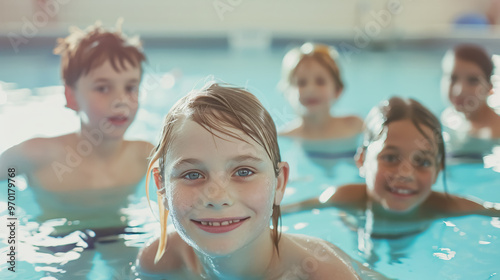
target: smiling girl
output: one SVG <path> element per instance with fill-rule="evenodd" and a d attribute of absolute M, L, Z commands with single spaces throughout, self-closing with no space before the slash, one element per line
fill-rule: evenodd
<path fill-rule="evenodd" d="M 161 140 L 151 161 L 150 168 L 158 161 L 160 167 L 153 170 L 158 189 L 162 232 L 161 237 L 145 247 L 138 256 L 138 264 L 140 272 L 184 279 L 275 279 L 279 278 L 316 279 L 327 279 L 333 276 L 338 279 L 359 279 L 350 263 L 350 259 L 340 249 L 325 241 L 311 237 L 280 233 L 278 223 L 280 219 L 280 205 L 288 179 L 289 168 L 287 162 L 281 162 L 275 126 L 269 114 L 255 97 L 247 91 L 237 88 L 213 84 L 202 90 L 192 92 L 178 102 L 170 111 L 165 120 Z M 166 216 L 172 217 L 175 231 L 166 232 Z M 270 219 L 273 225 L 270 230 Z"/>
<path fill-rule="evenodd" d="M 475 214 L 490 216 L 500 216 L 500 204 L 486 203 L 479 203 L 463 198 L 431 190 L 441 172 L 445 167 L 445 151 L 440 122 L 430 111 L 415 100 L 393 97 L 372 110 L 365 121 L 366 125 L 364 136 L 364 142 L 357 155 L 357 163 L 361 176 L 365 178 L 365 183 L 342 186 L 336 189 L 329 189 L 329 193 L 316 198 L 285 206 L 284 213 L 324 207 L 337 207 L 349 214 L 349 223 L 358 228 L 369 228 L 371 236 L 399 236 L 421 231 L 427 227 L 430 221 L 437 218 Z"/>

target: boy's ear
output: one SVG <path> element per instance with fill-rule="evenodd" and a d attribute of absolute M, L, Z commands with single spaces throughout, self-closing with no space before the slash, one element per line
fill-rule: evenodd
<path fill-rule="evenodd" d="M 163 180 L 161 175 L 160 170 L 158 167 L 154 167 L 156 168 L 153 168 L 153 172 L 154 180 L 158 190 L 162 190 L 164 187 L 164 185 Z"/>
<path fill-rule="evenodd" d="M 66 100 L 66 107 L 75 111 L 77 111 L 79 110 L 78 105 L 76 101 L 75 93 L 73 88 L 67 85 L 65 85 L 65 90 L 64 92 Z"/>
<path fill-rule="evenodd" d="M 280 205 L 283 198 L 288 180 L 289 174 L 289 166 L 287 162 L 280 162 L 279 164 L 278 162 L 279 173 L 277 179 L 277 183 L 275 195 L 274 200 L 274 205 Z"/>
<path fill-rule="evenodd" d="M 362 147 L 359 147 L 354 157 L 356 164 L 359 170 L 359 175 L 363 178 L 365 174 L 364 169 L 364 162 L 366 154 L 366 149 Z"/>

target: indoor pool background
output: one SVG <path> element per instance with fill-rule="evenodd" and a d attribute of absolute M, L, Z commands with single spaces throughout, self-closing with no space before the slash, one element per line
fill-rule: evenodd
<path fill-rule="evenodd" d="M 284 231 L 318 236 L 334 243 L 356 259 L 391 277 L 402 279 L 500 279 L 500 221 L 496 218 L 474 216 L 437 220 L 424 233 L 395 240 L 364 240 L 344 225 L 336 209 L 327 209 L 294 214 L 283 217 Z M 180 49 L 158 48 L 145 48 L 148 58 L 140 97 L 141 107 L 134 123 L 127 133 L 127 138 L 137 138 L 156 142 L 162 119 L 174 102 L 194 87 L 200 87 L 213 75 L 217 80 L 246 87 L 262 101 L 279 127 L 294 119 L 294 112 L 277 89 L 280 73 L 281 59 L 289 46 L 255 51 L 234 50 L 224 47 L 207 47 Z M 21 141 L 36 136 L 51 136 L 74 130 L 78 125 L 76 115 L 64 107 L 64 98 L 59 76 L 59 58 L 51 54 L 50 48 L 26 49 L 13 56 L 9 49 L 0 51 L 0 134 L 0 152 Z M 357 114 L 364 117 L 371 107 L 383 99 L 393 95 L 416 98 L 438 115 L 447 106 L 440 95 L 440 60 L 446 48 L 439 47 L 431 49 L 413 48 L 398 49 L 394 48 L 383 51 L 359 50 L 355 53 L 341 53 L 340 64 L 346 86 L 343 96 L 333 109 L 336 114 Z M 144 198 L 144 187 L 140 185 L 128 211 L 134 228 L 146 234 L 127 234 L 122 243 L 97 244 L 97 250 L 84 250 L 77 266 L 71 268 L 72 260 L 65 266 L 66 274 L 55 263 L 79 257 L 74 255 L 55 254 L 59 259 L 53 260 L 32 250 L 41 235 L 32 219 L 39 211 L 30 188 L 20 184 L 16 198 L 17 215 L 22 223 L 17 235 L 22 245 L 16 274 L 6 271 L 6 262 L 0 262 L 0 279 L 52 279 L 56 278 L 79 279 L 129 279 L 131 266 L 124 260 L 126 255 L 132 260 L 137 249 L 158 232 L 159 227 L 152 215 Z M 329 187 L 351 182 L 361 182 L 356 168 L 350 159 L 335 162 L 315 161 L 306 157 L 298 144 L 286 139 L 280 139 L 282 157 L 291 164 L 290 180 L 284 202 L 288 203 L 318 195 Z M 448 167 L 447 174 L 449 192 L 491 201 L 500 202 L 500 174 L 480 164 L 463 164 Z M 6 190 L 0 194 L 0 214 L 6 223 Z M 5 256 L 5 234 L 2 226 L 1 255 Z M 442 181 L 438 180 L 435 190 L 442 190 Z"/>

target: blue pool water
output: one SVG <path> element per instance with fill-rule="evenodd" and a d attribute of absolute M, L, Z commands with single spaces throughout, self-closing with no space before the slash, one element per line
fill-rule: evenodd
<path fill-rule="evenodd" d="M 401 279 L 500 279 L 500 220 L 496 218 L 474 216 L 437 220 L 426 230 L 420 234 L 392 240 L 382 239 L 367 240 L 345 226 L 336 209 L 323 209 L 283 216 L 284 231 L 318 236 L 334 243 L 360 262 L 368 264 L 388 276 Z M 246 87 L 262 101 L 279 127 L 294 119 L 294 111 L 275 87 L 279 81 L 281 59 L 285 51 L 284 47 L 264 51 L 239 51 L 222 48 L 204 49 L 146 49 L 149 61 L 144 78 L 140 109 L 134 123 L 127 132 L 127 137 L 156 142 L 162 118 L 175 101 L 192 88 L 203 85 L 209 74 L 219 80 Z M 40 212 L 30 187 L 21 185 L 16 196 L 17 214 L 21 225 L 17 233 L 21 246 L 16 274 L 6 271 L 7 265 L 2 259 L 0 263 L 1 279 L 116 279 L 135 279 L 134 275 L 130 275 L 130 267 L 137 251 L 149 238 L 158 233 L 158 226 L 144 198 L 145 192 L 142 183 L 131 200 L 131 205 L 124 214 L 128 217 L 133 233 L 122 234 L 118 242 L 97 243 L 94 250 L 82 250 L 88 243 L 77 243 L 73 248 L 57 253 L 42 248 L 57 241 L 48 238 L 44 229 L 52 225 L 46 223 L 41 229 L 34 219 Z M 59 76 L 59 58 L 51 55 L 49 49 L 24 50 L 13 56 L 8 49 L 0 51 L 0 65 L 9 65 L 0 68 L 0 134 L 0 152 L 21 141 L 36 136 L 51 136 L 75 130 L 78 124 L 75 114 L 64 107 L 64 101 Z M 346 84 L 345 92 L 333 111 L 337 114 L 356 114 L 364 117 L 372 106 L 388 96 L 397 95 L 416 98 L 438 115 L 447 105 L 440 97 L 440 60 L 445 49 L 425 50 L 420 49 L 406 50 L 375 51 L 363 50 L 355 54 L 342 54 L 340 62 Z M 299 144 L 287 139 L 280 139 L 282 158 L 291 164 L 290 182 L 283 203 L 288 203 L 315 196 L 332 186 L 361 181 L 352 159 L 329 161 L 308 158 Z M 446 174 L 449 192 L 491 201 L 500 202 L 500 173 L 479 164 L 461 164 L 448 167 Z M 0 214 L 3 226 L 6 222 L 6 190 L 0 193 Z M 0 255 L 6 256 L 5 234 L 2 229 Z M 74 235 L 67 243 L 73 243 L 86 238 Z M 442 180 L 438 180 L 435 190 L 443 190 Z"/>

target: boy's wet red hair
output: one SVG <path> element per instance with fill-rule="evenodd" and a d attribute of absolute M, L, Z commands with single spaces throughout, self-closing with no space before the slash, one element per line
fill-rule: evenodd
<path fill-rule="evenodd" d="M 136 37 L 129 38 L 119 30 L 113 32 L 106 30 L 97 23 L 85 30 L 81 30 L 75 27 L 70 30 L 70 34 L 65 38 L 58 38 L 58 44 L 54 50 L 54 54 L 61 55 L 61 71 L 64 82 L 66 86 L 74 87 L 77 81 L 82 75 L 86 75 L 89 71 L 109 60 L 113 68 L 118 72 L 125 68 L 125 62 L 129 63 L 133 67 L 140 67 L 145 58 L 140 40 Z"/>

